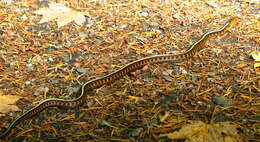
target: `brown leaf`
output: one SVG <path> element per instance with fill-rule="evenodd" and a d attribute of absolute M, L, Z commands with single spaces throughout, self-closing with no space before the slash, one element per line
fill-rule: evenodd
<path fill-rule="evenodd" d="M 3 113 L 7 113 L 11 111 L 19 111 L 20 109 L 15 105 L 13 105 L 16 101 L 20 99 L 22 97 L 11 95 L 0 95 L 0 103 L 1 101 L 0 106 L 0 116 L 2 112 Z"/>
<path fill-rule="evenodd" d="M 173 132 L 171 133 L 163 134 L 160 136 L 165 136 L 171 139 L 184 139 L 185 141 L 186 142 L 212 142 L 241 142 L 244 140 L 239 135 L 237 130 L 237 126 L 233 125 L 228 122 L 224 122 L 213 124 L 206 124 L 200 121 L 190 121 L 190 124 L 188 124 L 184 126 L 178 131 Z"/>

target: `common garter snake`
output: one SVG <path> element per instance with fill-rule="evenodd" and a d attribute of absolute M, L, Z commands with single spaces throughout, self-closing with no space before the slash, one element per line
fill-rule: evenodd
<path fill-rule="evenodd" d="M 208 32 L 202 35 L 202 37 L 196 42 L 191 45 L 185 52 L 178 54 L 165 54 L 146 57 L 132 62 L 113 72 L 107 75 L 88 81 L 82 85 L 77 93 L 77 98 L 69 100 L 54 98 L 47 99 L 41 102 L 37 105 L 20 116 L 13 121 L 0 136 L 0 140 L 6 137 L 12 128 L 13 128 L 19 123 L 24 120 L 33 116 L 42 111 L 48 107 L 52 107 L 56 106 L 61 107 L 70 108 L 78 106 L 86 101 L 87 97 L 87 92 L 91 90 L 92 89 L 99 87 L 107 83 L 110 83 L 115 80 L 148 64 L 154 63 L 167 62 L 180 62 L 193 56 L 200 50 L 201 50 L 204 45 L 209 38 L 221 35 L 232 28 L 238 22 L 238 18 L 236 17 L 234 18 L 233 18 L 228 22 L 221 28 L 219 30 Z"/>

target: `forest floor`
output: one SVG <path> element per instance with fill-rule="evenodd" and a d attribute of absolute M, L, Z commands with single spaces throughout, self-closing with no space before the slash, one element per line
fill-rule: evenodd
<path fill-rule="evenodd" d="M 191 44 L 197 41 L 203 33 L 220 29 L 223 25 L 233 17 L 238 17 L 238 24 L 229 31 L 222 35 L 209 40 L 203 49 L 192 58 L 179 63 L 163 63 L 150 65 L 150 70 L 140 74 L 128 75 L 110 84 L 104 85 L 91 91 L 87 101 L 79 110 L 71 109 L 48 108 L 32 118 L 21 121 L 10 133 L 6 140 L 43 141 L 187 141 L 223 141 L 228 140 L 257 142 L 260 138 L 260 73 L 259 68 L 254 67 L 255 62 L 251 54 L 260 50 L 259 1 L 248 0 L 228 1 L 183 0 L 165 1 L 154 0 L 126 1 L 122 0 L 98 1 L 68 0 L 65 4 L 68 8 L 87 13 L 85 23 L 81 26 L 72 22 L 60 27 L 57 26 L 57 22 L 53 20 L 39 24 L 42 16 L 35 14 L 36 10 L 48 6 L 48 2 L 35 0 L 27 1 L 11 1 L 1 0 L 0 33 L 0 96 L 16 96 L 20 99 L 14 103 L 18 108 L 0 114 L 0 127 L 2 131 L 17 117 L 45 99 L 52 98 L 60 98 L 67 99 L 74 98 L 80 84 L 115 71 L 126 64 L 141 58 L 154 55 L 169 53 L 176 54 L 187 50 Z M 10 109 L 2 106 L 2 111 Z M 57 0 L 57 4 L 65 2 Z"/>

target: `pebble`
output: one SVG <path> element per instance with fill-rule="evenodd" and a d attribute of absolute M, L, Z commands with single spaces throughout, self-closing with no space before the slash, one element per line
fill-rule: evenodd
<path fill-rule="evenodd" d="M 218 8 L 218 6 L 215 1 L 211 0 L 212 1 L 208 1 L 207 4 L 210 6 L 214 8 Z"/>
<path fill-rule="evenodd" d="M 41 91 L 48 92 L 50 90 L 48 89 L 50 88 L 41 86 L 39 87 L 38 87 L 36 91 Z"/>
<path fill-rule="evenodd" d="M 182 17 L 179 13 L 175 13 L 173 16 L 173 18 L 177 19 L 181 19 Z"/>
<path fill-rule="evenodd" d="M 149 50 L 148 49 L 147 53 L 154 53 L 155 50 L 153 49 Z"/>
<path fill-rule="evenodd" d="M 214 78 L 207 78 L 207 81 L 210 82 L 214 82 Z"/>
<path fill-rule="evenodd" d="M 10 62 L 9 65 L 12 66 L 16 65 L 16 62 Z"/>
<path fill-rule="evenodd" d="M 27 85 L 31 85 L 30 84 L 35 81 L 35 79 L 31 79 L 33 80 L 25 81 L 26 86 Z"/>
<path fill-rule="evenodd" d="M 79 38 L 80 37 L 82 38 L 86 36 L 86 34 L 82 32 L 80 32 L 79 34 Z"/>
<path fill-rule="evenodd" d="M 35 96 L 39 96 L 40 94 L 40 92 L 48 92 L 49 90 L 49 88 L 48 87 L 40 86 L 40 88 L 39 86 L 33 94 Z"/>
<path fill-rule="evenodd" d="M 87 69 L 85 68 L 78 68 L 75 70 L 79 73 L 83 73 L 81 74 L 86 73 Z"/>
<path fill-rule="evenodd" d="M 48 82 L 54 84 L 58 84 L 60 82 L 58 80 L 54 79 L 49 79 Z"/>
<path fill-rule="evenodd" d="M 209 71 L 214 72 L 212 71 L 216 71 L 216 68 L 209 68 Z"/>
<path fill-rule="evenodd" d="M 33 64 L 27 64 L 26 67 L 30 69 L 33 69 Z"/>
<path fill-rule="evenodd" d="M 142 10 L 141 10 L 139 14 L 141 14 L 139 15 L 145 17 L 149 16 L 149 14 L 148 10 L 144 9 Z"/>
<path fill-rule="evenodd" d="M 36 96 L 40 96 L 40 93 L 37 91 L 36 90 L 33 94 L 33 96 L 38 97 Z"/>
<path fill-rule="evenodd" d="M 132 136 L 137 136 L 145 129 L 141 128 L 134 128 L 136 129 L 131 129 L 130 134 Z"/>
<path fill-rule="evenodd" d="M 216 87 L 219 89 L 223 90 L 223 87 L 222 86 L 217 84 Z"/>
<path fill-rule="evenodd" d="M 184 69 L 180 67 L 180 70 L 182 74 L 187 74 L 187 71 Z"/>
<path fill-rule="evenodd" d="M 68 63 L 70 60 L 71 59 L 70 56 L 63 56 L 62 59 L 62 61 Z"/>
<path fill-rule="evenodd" d="M 127 29 L 128 25 L 126 24 L 122 24 L 124 25 L 121 25 L 122 30 L 123 29 Z"/>
<path fill-rule="evenodd" d="M 87 18 L 86 21 L 85 27 L 88 28 L 92 27 L 94 25 L 94 21 L 90 18 Z"/>
<path fill-rule="evenodd" d="M 51 57 L 49 57 L 48 60 L 50 62 L 54 62 L 54 59 Z"/>
<path fill-rule="evenodd" d="M 156 27 L 158 27 L 160 24 L 157 22 L 151 22 L 150 25 Z"/>
<path fill-rule="evenodd" d="M 164 80 L 170 82 L 172 82 L 172 78 L 168 76 L 163 76 Z"/>
<path fill-rule="evenodd" d="M 196 83 L 198 79 L 196 76 L 192 76 L 192 82 Z"/>
<path fill-rule="evenodd" d="M 214 103 L 215 103 L 221 106 L 229 106 L 234 104 L 227 99 L 228 98 L 222 97 L 215 95 L 216 96 L 212 96 L 214 97 L 212 98 Z"/>
<path fill-rule="evenodd" d="M 141 37 L 135 37 L 136 39 L 143 42 L 147 41 L 147 38 Z"/>
<path fill-rule="evenodd" d="M 242 120 L 243 122 L 247 122 L 248 120 L 248 118 L 243 118 Z"/>
<path fill-rule="evenodd" d="M 27 85 L 31 84 L 31 81 L 25 81 L 26 86 Z"/>
<path fill-rule="evenodd" d="M 166 76 L 170 75 L 169 74 L 167 71 L 163 71 L 162 74 Z"/>

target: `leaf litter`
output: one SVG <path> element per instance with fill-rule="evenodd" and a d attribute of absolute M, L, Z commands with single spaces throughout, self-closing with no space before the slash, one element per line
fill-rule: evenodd
<path fill-rule="evenodd" d="M 0 2 L 2 16 L 0 24 L 1 28 L 0 69 L 1 73 L 0 86 L 4 93 L 25 98 L 19 101 L 19 107 L 26 111 L 41 100 L 54 97 L 61 98 L 73 98 L 79 85 L 88 80 L 115 70 L 131 61 L 147 56 L 171 52 L 175 53 L 185 49 L 206 31 L 210 31 L 218 28 L 233 15 L 239 15 L 239 24 L 233 29 L 222 36 L 211 40 L 202 51 L 191 60 L 176 64 L 164 64 L 154 65 L 152 70 L 145 73 L 133 73 L 134 77 L 127 76 L 110 85 L 105 85 L 92 92 L 88 100 L 80 110 L 80 116 L 74 109 L 66 110 L 51 108 L 37 115 L 30 121 L 24 121 L 12 131 L 20 133 L 14 139 L 24 141 L 49 141 L 53 140 L 82 141 L 90 140 L 103 141 L 115 140 L 123 141 L 168 141 L 175 138 L 173 134 L 179 135 L 186 134 L 183 140 L 190 141 L 194 139 L 202 140 L 202 136 L 213 141 L 215 137 L 234 140 L 238 137 L 245 138 L 245 141 L 258 141 L 260 134 L 259 88 L 260 84 L 259 71 L 254 66 L 258 59 L 252 60 L 250 52 L 258 50 L 259 40 L 257 31 L 259 25 L 256 14 L 257 8 L 254 1 L 241 1 L 234 3 L 230 1 L 169 1 L 165 2 L 151 1 L 67 1 L 66 7 L 62 0 L 56 3 L 48 2 L 48 7 L 43 8 L 36 3 L 43 2 L 35 0 L 24 2 Z M 1 122 L 12 121 L 19 113 L 5 113 L 10 117 L 0 117 Z M 35 57 L 41 57 L 41 62 L 30 62 Z M 36 96 L 37 88 L 48 88 L 48 91 L 39 91 Z M 197 135 L 199 129 L 204 133 L 201 137 Z M 166 111 L 165 115 L 160 115 L 162 111 Z M 165 134 L 170 137 L 160 137 Z M 23 102 L 28 99 L 31 103 Z M 69 23 L 74 21 L 77 25 Z M 183 132 L 186 128 L 188 133 Z M 89 17 L 86 21 L 85 15 Z M 169 70 L 167 74 L 162 73 Z M 205 133 L 210 130 L 209 134 Z"/>

